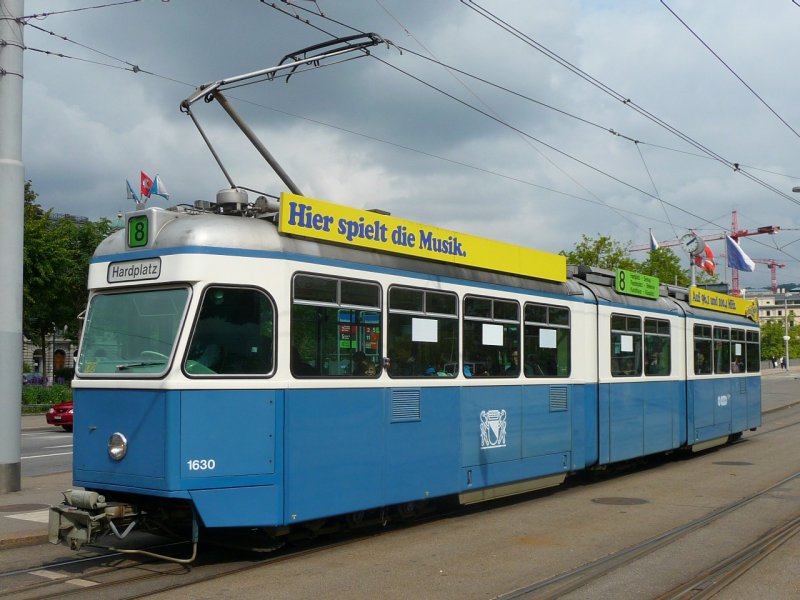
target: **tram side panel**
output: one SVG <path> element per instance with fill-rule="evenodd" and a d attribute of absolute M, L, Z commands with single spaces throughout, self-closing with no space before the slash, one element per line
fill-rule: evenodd
<path fill-rule="evenodd" d="M 678 447 L 686 441 L 686 397 L 682 326 L 681 318 L 658 312 L 644 312 L 633 307 L 619 307 L 601 306 L 599 313 L 598 355 L 600 376 L 599 393 L 599 462 L 603 464 L 616 462 L 665 451 Z M 669 324 L 669 369 L 664 368 L 661 375 L 648 372 L 648 364 L 653 357 L 646 357 L 641 340 L 641 324 L 642 318 Z M 615 330 L 615 327 L 629 327 L 625 329 Z"/>
<path fill-rule="evenodd" d="M 278 425 L 282 420 L 283 392 L 279 390 L 183 390 L 181 394 L 180 427 L 180 476 L 206 526 L 213 527 L 266 526 L 280 524 L 282 517 L 281 471 L 282 449 Z"/>
<path fill-rule="evenodd" d="M 597 405 L 596 360 L 593 349 L 596 345 L 595 305 L 591 302 L 577 302 L 570 305 L 571 327 L 570 369 L 567 377 L 534 377 L 523 375 L 515 385 L 487 385 L 464 387 L 461 392 L 461 492 L 566 473 L 584 468 L 597 461 Z"/>
<path fill-rule="evenodd" d="M 689 373 L 687 377 L 688 408 L 687 425 L 690 445 L 717 439 L 757 427 L 761 424 L 761 390 L 758 334 L 752 323 L 734 317 L 726 321 L 718 315 L 711 315 L 706 319 L 696 316 L 687 320 L 686 333 L 687 362 Z M 738 342 L 729 338 L 738 334 L 748 341 Z M 695 308 L 696 313 L 704 312 Z"/>
<path fill-rule="evenodd" d="M 366 388 L 288 389 L 285 393 L 285 495 L 284 522 L 288 524 L 339 514 L 368 509 L 383 505 L 382 491 L 384 479 L 384 408 L 382 389 Z"/>
<path fill-rule="evenodd" d="M 459 454 L 458 440 L 460 432 L 457 416 L 460 403 L 460 388 L 455 386 L 439 387 L 390 387 L 384 390 L 385 472 L 382 500 L 384 505 L 397 504 L 456 493 L 459 488 L 458 474 Z"/>
<path fill-rule="evenodd" d="M 529 381 L 524 385 L 462 387 L 461 426 L 461 492 L 572 471 L 572 446 L 573 442 L 568 385 L 533 384 Z"/>
<path fill-rule="evenodd" d="M 752 376 L 747 377 L 747 429 L 753 429 L 761 426 L 762 422 L 762 404 L 761 400 L 762 394 L 760 377 Z"/>

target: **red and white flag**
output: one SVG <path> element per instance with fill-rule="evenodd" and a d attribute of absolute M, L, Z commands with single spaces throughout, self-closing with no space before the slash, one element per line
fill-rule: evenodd
<path fill-rule="evenodd" d="M 151 189 L 153 185 L 153 181 L 144 171 L 140 171 L 140 177 L 141 185 L 140 187 L 141 197 L 145 197 L 149 198 L 151 193 Z"/>

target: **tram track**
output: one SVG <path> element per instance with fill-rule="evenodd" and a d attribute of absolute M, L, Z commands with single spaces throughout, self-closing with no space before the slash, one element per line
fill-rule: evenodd
<path fill-rule="evenodd" d="M 742 549 L 736 552 L 689 580 L 674 588 L 665 594 L 658 597 L 658 600 L 700 600 L 713 597 L 723 590 L 800 532 L 800 514 L 787 522 L 769 531 Z"/>
<path fill-rule="evenodd" d="M 495 597 L 495 600 L 539 600 L 561 598 L 597 582 L 602 578 L 614 572 L 630 566 L 677 542 L 683 538 L 728 516 L 756 501 L 767 497 L 786 484 L 800 480 L 800 470 L 754 493 L 716 509 L 698 518 L 606 556 L 559 574 Z M 708 590 L 717 593 L 720 589 L 715 582 L 719 581 L 722 586 L 723 575 L 727 585 L 765 556 L 800 531 L 800 516 L 767 532 L 737 552 L 707 569 L 659 598 L 679 600 L 709 596 L 698 596 L 699 591 Z"/>
<path fill-rule="evenodd" d="M 0 584 L 3 590 L 2 598 L 13 600 L 34 600 L 71 597 L 77 594 L 82 598 L 89 597 L 89 590 L 101 590 L 110 586 L 122 584 L 126 585 L 144 579 L 165 574 L 169 571 L 152 572 L 160 568 L 158 561 L 145 558 L 138 560 L 122 553 L 110 553 L 94 556 L 77 558 L 55 562 L 51 561 L 0 573 Z M 150 573 L 139 573 L 133 577 L 124 577 L 116 583 L 102 581 L 103 578 L 142 569 L 151 570 Z M 176 573 L 189 570 L 176 564 L 166 562 L 162 565 Z"/>
<path fill-rule="evenodd" d="M 76 597 L 87 600 L 112 597 L 116 600 L 133 600 L 164 592 L 176 591 L 220 578 L 240 575 L 255 570 L 356 544 L 366 538 L 387 533 L 394 529 L 370 529 L 365 532 L 352 533 L 344 540 L 331 538 L 332 541 L 318 541 L 313 547 L 305 548 L 289 547 L 268 555 L 246 552 L 242 558 L 243 550 L 234 551 L 223 546 L 207 545 L 196 562 L 191 567 L 147 557 L 136 558 L 126 553 L 114 553 L 63 561 L 43 563 L 0 573 L 0 596 L 5 600 L 47 600 Z M 43 580 L 32 583 L 26 576 L 44 576 Z M 117 560 L 118 564 L 93 565 Z M 80 570 L 71 574 L 66 573 L 75 568 Z M 421 521 L 430 519 L 422 516 Z M 417 521 L 408 521 L 409 525 Z"/>

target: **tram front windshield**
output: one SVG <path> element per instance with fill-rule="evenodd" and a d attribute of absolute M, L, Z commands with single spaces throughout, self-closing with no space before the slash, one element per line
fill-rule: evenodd
<path fill-rule="evenodd" d="M 108 375 L 126 377 L 139 374 L 156 375 L 166 372 L 177 341 L 177 336 L 184 317 L 189 296 L 189 288 L 179 288 L 100 294 L 92 296 L 87 310 L 80 355 L 77 364 L 77 372 L 79 376 Z"/>

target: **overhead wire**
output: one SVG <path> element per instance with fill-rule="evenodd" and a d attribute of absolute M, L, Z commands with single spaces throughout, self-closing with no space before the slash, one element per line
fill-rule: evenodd
<path fill-rule="evenodd" d="M 617 207 L 610 207 L 600 200 L 583 197 L 496 171 L 439 155 L 353 130 L 245 99 L 232 96 L 233 98 L 260 108 L 283 114 L 296 119 L 305 121 L 415 153 L 518 183 L 593 204 L 605 206 L 617 211 L 642 218 L 654 220 L 650 216 Z M 197 85 L 142 68 L 135 64 L 79 42 L 57 33 L 37 26 L 32 26 L 37 30 L 67 42 L 75 44 L 88 50 L 122 63 L 121 66 L 27 46 L 22 47 L 27 50 L 61 58 L 69 59 L 94 65 L 149 75 L 193 89 L 197 89 Z M 332 65 L 337 63 L 326 64 L 302 69 L 295 74 Z M 277 75 L 274 79 L 283 78 L 287 75 Z M 241 86 L 235 85 L 227 89 L 234 89 Z M 665 223 L 656 219 L 655 222 Z"/>
<path fill-rule="evenodd" d="M 672 207 L 704 222 L 712 225 L 719 229 L 727 230 L 726 227 L 695 214 L 671 203 L 662 200 L 656 195 L 651 194 L 633 185 L 618 179 L 613 176 L 598 169 L 540 140 L 504 121 L 495 117 L 439 88 L 389 63 L 378 57 L 373 57 L 378 61 L 402 73 L 460 103 L 524 135 L 570 158 L 619 182 L 663 203 Z M 714 153 L 706 148 L 701 144 L 692 140 L 692 145 L 701 150 L 715 159 L 733 167 L 734 171 L 740 172 L 745 176 L 758 182 L 762 185 L 789 199 L 794 202 L 799 203 L 792 198 L 766 183 L 759 180 L 750 174 L 742 170 L 740 163 L 731 163 L 720 157 L 716 157 Z M 360 30 L 336 20 L 326 15 L 321 15 L 312 13 L 334 23 L 355 31 L 360 32 Z M 332 33 L 325 30 L 315 25 L 306 19 L 299 19 L 304 23 L 330 36 L 335 37 Z M 636 143 L 638 141 L 612 130 L 607 131 Z M 428 60 L 431 60 L 410 50 L 410 49 L 400 46 L 401 51 L 407 51 Z M 264 0 L 261 0 L 262 3 L 267 4 L 280 11 L 284 12 L 281 8 L 276 6 L 274 3 L 270 4 Z M 678 136 L 682 139 L 692 139 L 678 131 Z M 657 117 L 652 117 L 659 123 L 664 123 Z M 602 86 L 605 85 L 598 81 L 598 85 Z M 627 99 L 625 103 L 631 103 Z M 756 240 L 756 243 L 764 244 Z M 796 259 L 787 253 L 791 258 Z M 463 4 L 466 0 L 461 0 Z M 295 19 L 300 17 L 295 15 Z M 672 131 L 671 126 L 667 125 Z M 643 111 L 648 115 L 647 111 Z"/>
<path fill-rule="evenodd" d="M 718 223 L 712 223 L 703 217 L 674 204 L 660 199 L 653 194 L 600 169 L 530 134 L 519 128 L 420 78 L 378 57 L 373 55 L 374 59 L 454 101 L 516 132 L 593 171 L 655 200 L 660 201 L 700 221 L 722 228 Z M 322 18 L 357 32 L 363 33 L 358 29 L 340 22 L 327 15 L 323 15 Z M 332 37 L 336 37 L 333 33 L 329 32 L 307 20 L 300 20 L 310 26 Z M 294 17 L 273 3 L 269 3 L 265 0 L 261 0 L 261 2 L 285 14 Z M 320 15 L 313 13 L 316 17 L 320 17 Z M 301 10 L 305 9 L 292 5 Z"/>
<path fill-rule="evenodd" d="M 634 144 L 643 164 L 645 170 L 650 180 L 656 195 L 659 199 L 663 211 L 672 229 L 673 234 L 676 239 L 680 237 L 675 227 L 672 223 L 663 201 L 661 201 L 660 194 L 654 180 L 651 172 L 645 160 L 644 156 L 638 143 L 636 141 Z"/>
<path fill-rule="evenodd" d="M 374 0 L 394 22 L 431 57 L 435 63 L 443 67 L 448 74 L 471 95 L 496 117 L 500 118 L 500 114 L 495 110 L 471 88 L 438 59 L 430 49 L 411 33 L 407 27 L 401 23 L 397 17 L 388 10 L 380 0 Z M 585 186 L 533 144 L 531 140 L 517 133 L 521 140 L 535 152 L 576 185 L 590 195 L 598 202 L 625 219 L 635 227 L 644 230 L 640 225 L 615 208 L 607 203 Z M 422 58 L 428 58 L 409 49 L 397 46 L 402 50 Z M 553 110 L 559 110 L 552 107 Z"/>
<path fill-rule="evenodd" d="M 794 134 L 800 138 L 800 134 L 782 117 L 735 71 L 677 14 L 664 0 L 660 0 L 662 5 L 704 46 L 720 63 L 744 85 L 758 100 Z"/>
<path fill-rule="evenodd" d="M 91 10 L 112 7 L 140 2 L 142 0 L 119 0 L 121 1 L 99 5 L 54 11 L 29 15 L 21 17 L 23 20 L 34 19 L 44 19 L 50 16 L 55 15 Z"/>
<path fill-rule="evenodd" d="M 571 63 L 480 5 L 474 0 L 460 0 L 461 3 L 492 23 L 549 58 L 620 102 L 716 160 L 727 167 L 771 191 L 795 204 L 800 205 L 800 201 L 749 173 L 741 168 L 741 164 L 726 159 L 712 150 L 662 119 L 651 113 L 633 101 Z"/>
<path fill-rule="evenodd" d="M 54 31 L 48 30 L 27 21 L 26 26 L 48 34 L 49 35 L 101 55 L 105 57 L 128 65 L 133 68 L 135 73 L 139 67 L 134 64 L 101 51 L 84 44 L 71 39 L 63 35 L 55 33 Z"/>

